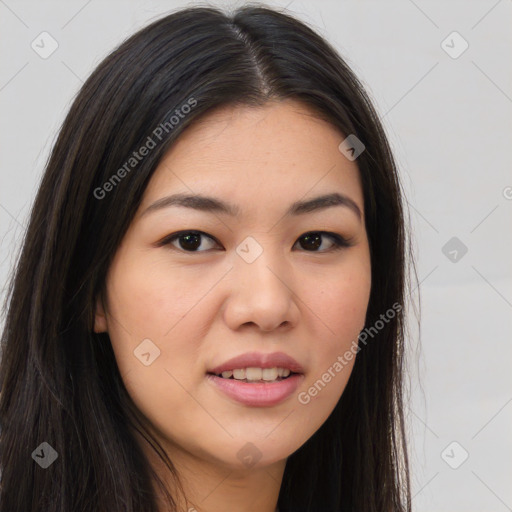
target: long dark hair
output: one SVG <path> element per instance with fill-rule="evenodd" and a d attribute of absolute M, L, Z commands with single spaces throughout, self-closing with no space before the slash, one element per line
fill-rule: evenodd
<path fill-rule="evenodd" d="M 372 327 L 393 304 L 401 306 L 357 355 L 352 374 L 337 406 L 321 428 L 287 460 L 278 505 L 281 512 L 385 512 L 411 510 L 403 408 L 403 362 L 404 354 L 407 245 L 401 189 L 396 166 L 381 123 L 361 83 L 331 45 L 303 23 L 285 13 L 259 5 L 249 5 L 228 14 L 212 7 L 187 8 L 167 15 L 128 38 L 100 64 L 81 88 L 60 130 L 34 202 L 21 254 L 8 289 L 0 371 L 0 512 L 93 512 L 157 512 L 154 484 L 156 475 L 136 439 L 136 432 L 143 436 L 176 477 L 176 470 L 148 429 L 123 385 L 108 335 L 93 333 L 96 298 L 104 293 L 106 272 L 161 158 L 185 128 L 211 109 L 227 104 L 261 106 L 270 99 L 294 98 L 303 102 L 346 135 L 353 134 L 367 147 L 357 160 L 364 193 L 365 218 L 371 257 L 372 285 L 365 326 Z M 58 453 L 58 462 L 45 469 L 36 464 L 32 452 L 45 441 Z M 126 166 L 135 151 L 150 141 L 156 144 L 146 156 Z M 170 510 L 176 510 L 176 500 L 169 494 Z"/>

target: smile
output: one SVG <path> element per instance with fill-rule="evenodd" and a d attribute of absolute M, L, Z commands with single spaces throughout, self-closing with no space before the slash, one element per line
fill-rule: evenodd
<path fill-rule="evenodd" d="M 262 368 L 251 367 L 245 368 L 224 371 L 216 376 L 227 379 L 231 379 L 248 382 L 270 382 L 289 377 L 291 373 L 290 369 L 281 367 L 267 368 Z"/>

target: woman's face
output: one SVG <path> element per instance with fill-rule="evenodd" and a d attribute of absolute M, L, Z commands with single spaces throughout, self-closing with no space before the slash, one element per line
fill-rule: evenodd
<path fill-rule="evenodd" d="M 355 361 L 345 353 L 355 353 L 357 338 L 364 325 L 371 285 L 370 255 L 364 220 L 363 195 L 356 163 L 346 158 L 338 148 L 345 137 L 297 101 L 288 100 L 259 107 L 225 107 L 214 111 L 186 130 L 159 164 L 148 185 L 141 204 L 108 272 L 105 310 L 98 300 L 95 332 L 108 331 L 119 369 L 129 394 L 170 451 L 233 469 L 260 467 L 286 459 L 313 435 L 329 416 L 343 392 Z M 315 198 L 339 193 L 346 201 L 310 202 Z M 174 194 L 213 198 L 208 200 L 165 200 Z M 350 246 L 338 248 L 329 233 L 349 240 Z M 233 357 L 255 354 L 255 359 L 229 363 Z M 210 374 L 218 373 L 227 361 L 225 378 Z"/>

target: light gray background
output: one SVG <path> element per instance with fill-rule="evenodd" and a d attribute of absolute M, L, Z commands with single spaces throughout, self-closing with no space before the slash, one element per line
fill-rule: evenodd
<path fill-rule="evenodd" d="M 337 48 L 366 85 L 383 120 L 398 161 L 409 204 L 420 285 L 422 313 L 421 346 L 419 350 L 417 332 L 412 325 L 410 368 L 412 397 L 409 416 L 414 510 L 420 511 L 475 512 L 512 510 L 511 466 L 512 456 L 512 378 L 511 374 L 512 318 L 512 175 L 511 171 L 512 99 L 512 0 L 460 1 L 288 1 L 267 3 L 289 8 L 291 12 L 318 29 Z M 53 140 L 76 91 L 95 66 L 123 38 L 172 9 L 198 3 L 174 1 L 28 1 L 0 0 L 0 30 L 1 48 L 0 91 L 2 155 L 0 173 L 0 280 L 3 287 L 16 257 L 31 204 Z M 43 30 L 49 32 L 60 46 L 48 59 L 42 59 L 30 46 Z M 469 43 L 469 48 L 457 58 L 450 57 L 440 44 L 455 30 Z M 469 249 L 453 263 L 441 249 L 454 236 Z M 462 47 L 452 35 L 447 41 L 454 52 Z M 241 3 L 216 1 L 213 5 L 234 6 Z M 470 456 L 456 469 L 463 457 L 465 449 Z"/>

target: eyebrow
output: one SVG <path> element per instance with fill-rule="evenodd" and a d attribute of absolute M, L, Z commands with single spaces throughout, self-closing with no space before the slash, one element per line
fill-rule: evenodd
<path fill-rule="evenodd" d="M 174 206 L 184 207 L 209 213 L 216 213 L 228 215 L 234 217 L 239 216 L 241 211 L 239 207 L 225 202 L 219 199 L 213 197 L 200 195 L 191 195 L 180 193 L 158 199 L 142 212 L 141 217 L 151 212 Z M 284 216 L 296 216 L 337 206 L 346 207 L 356 214 L 361 222 L 362 216 L 360 208 L 352 199 L 345 195 L 337 192 L 319 196 L 308 200 L 294 202 L 286 212 Z"/>

